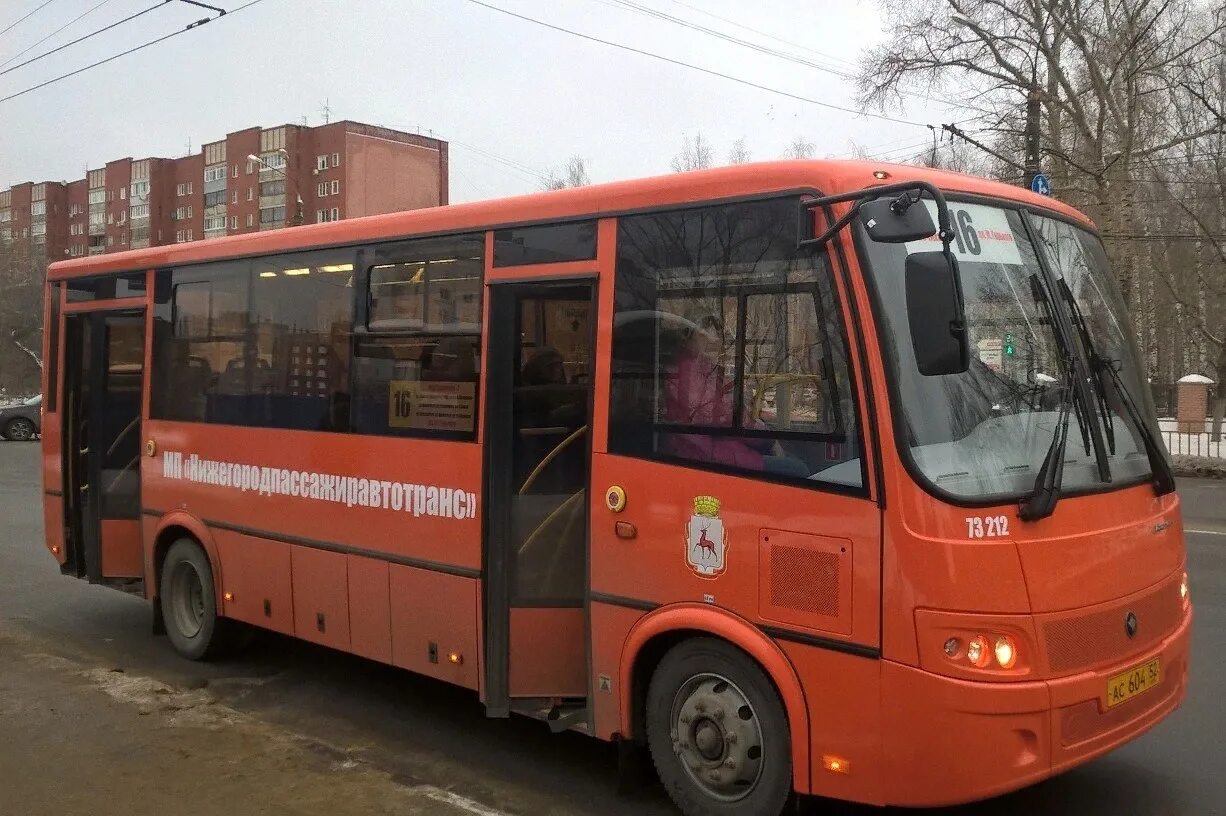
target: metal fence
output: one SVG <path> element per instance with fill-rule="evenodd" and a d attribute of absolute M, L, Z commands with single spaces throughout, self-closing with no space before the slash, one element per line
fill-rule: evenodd
<path fill-rule="evenodd" d="M 1211 431 L 1211 423 L 1206 421 L 1205 432 L 1183 432 L 1178 429 L 1174 419 L 1161 419 L 1159 423 L 1164 443 L 1171 454 L 1220 459 L 1226 459 L 1226 433 L 1215 436 Z"/>

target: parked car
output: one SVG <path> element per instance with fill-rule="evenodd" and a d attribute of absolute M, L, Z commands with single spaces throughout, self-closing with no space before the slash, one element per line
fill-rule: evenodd
<path fill-rule="evenodd" d="M 0 437 L 13 441 L 31 441 L 40 433 L 40 411 L 42 396 L 38 395 L 16 404 L 0 408 Z"/>

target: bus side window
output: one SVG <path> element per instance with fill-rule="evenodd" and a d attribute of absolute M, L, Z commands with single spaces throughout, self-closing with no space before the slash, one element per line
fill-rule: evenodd
<path fill-rule="evenodd" d="M 839 308 L 825 259 L 795 247 L 794 220 L 796 201 L 792 198 L 714 206 L 625 217 L 619 221 L 609 444 L 612 452 L 709 468 L 855 487 L 863 486 L 860 439 Z"/>
<path fill-rule="evenodd" d="M 484 234 L 471 234 L 403 241 L 369 248 L 365 277 L 368 286 L 366 324 L 354 344 L 351 419 L 353 432 L 386 435 L 423 436 L 468 440 L 475 439 L 478 372 L 480 348 L 481 292 L 484 264 Z"/>

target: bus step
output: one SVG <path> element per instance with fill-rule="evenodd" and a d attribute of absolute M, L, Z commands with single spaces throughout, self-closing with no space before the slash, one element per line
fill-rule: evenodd
<path fill-rule="evenodd" d="M 572 729 L 586 732 L 590 713 L 586 704 L 559 704 L 553 706 L 545 718 L 552 732 L 557 733 Z"/>

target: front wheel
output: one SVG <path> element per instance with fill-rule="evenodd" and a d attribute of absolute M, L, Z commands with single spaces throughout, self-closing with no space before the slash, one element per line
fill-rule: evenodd
<path fill-rule="evenodd" d="M 32 421 L 24 417 L 20 417 L 12 420 L 4 427 L 4 435 L 8 440 L 15 441 L 29 441 L 34 439 L 37 432 L 37 429 Z"/>
<path fill-rule="evenodd" d="M 792 790 L 790 735 L 784 709 L 775 688 L 763 670 L 746 654 L 725 642 L 709 638 L 698 638 L 681 643 L 666 654 L 651 678 L 647 700 L 647 736 L 654 764 L 671 798 L 686 816 L 778 816 L 786 806 Z"/>
<path fill-rule="evenodd" d="M 162 615 L 167 635 L 178 654 L 192 660 L 206 660 L 217 656 L 224 650 L 229 632 L 228 621 L 218 617 L 213 573 L 207 557 L 198 543 L 190 538 L 182 538 L 172 544 L 163 563 L 159 595 Z"/>

